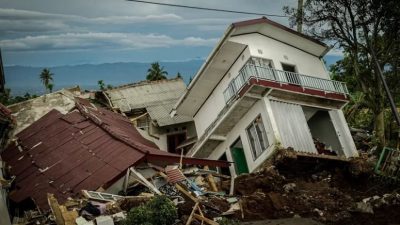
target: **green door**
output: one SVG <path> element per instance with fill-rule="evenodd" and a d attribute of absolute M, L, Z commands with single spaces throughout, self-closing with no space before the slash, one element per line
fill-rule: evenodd
<path fill-rule="evenodd" d="M 249 173 L 249 171 L 244 153 L 243 148 L 235 147 L 231 147 L 231 151 L 234 162 L 237 175 L 239 175 L 243 173 Z"/>

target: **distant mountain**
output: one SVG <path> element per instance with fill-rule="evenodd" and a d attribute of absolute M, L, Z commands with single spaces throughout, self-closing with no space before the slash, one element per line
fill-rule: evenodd
<path fill-rule="evenodd" d="M 145 79 L 150 63 L 128 62 L 123 62 L 119 63 L 87 64 L 68 66 L 62 66 L 50 67 L 51 72 L 54 73 L 54 90 L 72 86 L 78 85 L 83 89 L 98 89 L 97 81 L 102 79 L 106 85 L 110 84 L 114 86 L 119 85 L 136 82 Z M 6 86 L 11 89 L 13 95 L 22 95 L 28 92 L 32 94 L 42 94 L 44 90 L 43 86 L 39 78 L 39 75 L 43 67 L 18 66 L 5 66 L 4 69 L 6 81 Z M 175 78 L 178 71 L 181 74 L 186 83 L 193 77 L 203 63 L 203 60 L 190 60 L 192 61 L 172 62 L 159 62 L 168 73 L 168 78 Z"/>

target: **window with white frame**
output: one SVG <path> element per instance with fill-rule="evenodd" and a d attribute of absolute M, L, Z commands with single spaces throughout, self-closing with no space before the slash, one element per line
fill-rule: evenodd
<path fill-rule="evenodd" d="M 247 133 L 252 152 L 253 158 L 254 160 L 258 158 L 261 154 L 261 153 L 267 149 L 269 145 L 264 125 L 262 120 L 261 115 L 258 115 L 254 121 L 247 127 Z"/>

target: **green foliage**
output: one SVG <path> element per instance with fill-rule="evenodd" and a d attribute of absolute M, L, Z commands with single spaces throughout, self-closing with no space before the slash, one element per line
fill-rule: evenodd
<path fill-rule="evenodd" d="M 171 200 L 165 196 L 157 196 L 147 203 L 138 207 L 134 208 L 129 212 L 124 224 L 127 225 L 170 225 L 174 223 L 178 216 L 176 208 Z"/>
<path fill-rule="evenodd" d="M 6 88 L 4 93 L 0 93 L 0 103 L 4 105 L 9 105 L 24 101 L 34 98 L 39 97 L 36 95 L 31 95 L 28 93 L 27 93 L 23 96 L 16 96 L 14 97 L 10 95 L 11 90 Z"/>
<path fill-rule="evenodd" d="M 104 89 L 105 91 L 105 84 L 103 80 L 99 80 L 98 83 L 99 89 L 103 91 Z"/>
<path fill-rule="evenodd" d="M 153 62 L 155 63 L 151 63 L 151 67 L 148 69 L 148 73 L 146 77 L 147 80 L 151 81 L 162 80 L 167 79 L 166 75 L 168 75 L 168 72 L 164 70 L 164 67 L 160 66 L 159 62 Z"/>
<path fill-rule="evenodd" d="M 47 88 L 51 94 L 53 91 L 54 84 L 50 83 L 47 85 Z"/>
<path fill-rule="evenodd" d="M 220 225 L 238 225 L 240 224 L 239 221 L 223 217 L 223 218 L 217 221 L 219 224 Z"/>
<path fill-rule="evenodd" d="M 39 75 L 40 78 L 42 82 L 45 87 L 46 91 L 47 91 L 47 90 L 51 92 L 50 87 L 52 90 L 53 86 L 53 85 L 50 83 L 53 81 L 53 76 L 54 74 L 50 72 L 51 71 L 47 68 L 44 68 L 40 74 Z M 52 85 L 50 86 L 49 86 L 50 84 Z"/>

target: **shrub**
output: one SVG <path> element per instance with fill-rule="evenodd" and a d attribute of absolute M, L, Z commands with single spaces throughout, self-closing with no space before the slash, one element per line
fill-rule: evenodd
<path fill-rule="evenodd" d="M 172 201 L 165 196 L 157 196 L 147 203 L 141 206 L 134 208 L 129 212 L 125 221 L 125 225 L 170 225 L 174 223 L 178 216 L 176 208 Z"/>
<path fill-rule="evenodd" d="M 219 224 L 220 225 L 239 225 L 239 221 L 222 217 L 221 219 L 217 221 Z"/>

